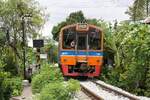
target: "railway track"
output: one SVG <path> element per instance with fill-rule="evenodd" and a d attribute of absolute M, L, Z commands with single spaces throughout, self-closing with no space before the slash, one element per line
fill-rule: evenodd
<path fill-rule="evenodd" d="M 88 95 L 89 98 L 91 98 L 91 100 L 140 100 L 140 98 L 123 90 L 121 89 L 110 85 L 98 80 L 90 80 L 88 81 L 80 82 L 81 88 L 82 91 L 87 95 Z"/>

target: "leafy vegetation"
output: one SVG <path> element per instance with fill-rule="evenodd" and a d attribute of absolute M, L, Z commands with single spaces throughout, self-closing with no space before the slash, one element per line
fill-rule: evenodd
<path fill-rule="evenodd" d="M 24 45 L 27 46 L 27 42 L 26 40 L 24 44 L 22 41 L 23 41 L 23 38 L 25 38 L 25 40 L 29 38 L 36 38 L 40 29 L 44 23 L 44 14 L 38 6 L 37 2 L 36 2 L 32 0 L 2 0 L 0 4 L 0 20 L 1 24 L 0 28 L 1 32 L 0 32 L 4 38 L 1 38 L 1 43 L 4 44 L 3 51 L 5 50 L 5 54 L 8 54 L 8 57 L 11 53 L 12 57 L 11 62 L 17 64 L 14 66 L 8 66 L 11 67 L 16 68 L 17 73 L 21 72 L 22 68 L 20 67 L 24 64 L 21 63 L 23 60 L 22 50 L 25 48 Z M 23 29 L 26 34 L 25 33 L 25 37 L 23 37 Z M 10 70 L 11 69 L 6 67 L 8 67 L 7 64 L 5 68 Z M 14 73 L 16 72 L 13 69 Z"/>
<path fill-rule="evenodd" d="M 53 65 L 50 66 L 49 64 L 45 64 L 44 67 L 43 65 L 40 71 L 38 75 L 37 73 L 34 77 L 33 75 L 32 84 L 32 89 L 33 93 L 39 93 L 43 87 L 49 83 L 53 82 L 54 81 L 58 81 L 59 82 L 63 81 L 63 78 L 58 68 L 56 70 L 53 66 Z"/>
<path fill-rule="evenodd" d="M 29 38 L 35 38 L 38 34 L 39 31 L 41 27 L 44 23 L 45 15 L 43 11 L 39 8 L 38 3 L 33 0 L 0 0 L 0 92 L 0 100 L 10 100 L 8 99 L 12 96 L 20 95 L 22 91 L 22 81 L 23 69 L 22 64 L 23 59 L 22 50 L 25 49 L 24 46 L 27 47 L 27 42 L 26 40 L 24 44 L 22 41 L 23 41 L 23 29 L 25 32 L 25 40 Z"/>
<path fill-rule="evenodd" d="M 15 77 L 11 78 L 11 80 L 8 80 L 12 83 L 10 85 L 13 91 L 12 90 L 12 94 L 13 96 L 17 96 L 21 95 L 23 88 L 22 83 L 22 79 L 19 77 Z"/>
<path fill-rule="evenodd" d="M 72 79 L 67 82 L 62 81 L 64 80 L 61 73 L 60 74 L 60 70 L 58 68 L 54 68 L 54 65 L 50 65 L 46 64 L 44 65 L 43 65 L 39 73 L 34 76 L 33 75 L 32 84 L 32 89 L 33 93 L 40 93 L 40 95 L 35 98 L 38 100 L 61 100 L 59 99 L 64 100 L 69 100 L 74 97 L 75 92 L 79 90 L 80 89 L 80 85 L 78 81 L 74 80 L 72 80 Z"/>
<path fill-rule="evenodd" d="M 40 94 L 39 100 L 49 100 L 47 99 L 52 100 L 61 100 L 59 99 L 64 100 L 69 100 L 73 98 L 75 93 L 80 89 L 80 87 L 79 89 L 80 85 L 78 81 L 74 80 L 70 79 L 72 80 L 69 80 L 69 81 L 65 83 L 61 82 L 62 83 L 58 82 L 60 83 L 57 82 L 53 83 L 49 83 L 48 85 L 43 88 Z"/>
<path fill-rule="evenodd" d="M 9 73 L 5 72 L 3 68 L 4 66 L 4 64 L 2 60 L 2 56 L 0 59 L 0 92 L 1 90 L 0 95 L 0 99 L 3 100 L 9 100 L 10 96 L 11 96 L 12 90 L 8 84 L 4 84 L 6 79 L 7 77 L 8 79 Z"/>
<path fill-rule="evenodd" d="M 43 51 L 47 53 L 47 55 L 49 64 L 50 63 L 57 63 L 58 59 L 58 46 L 55 40 L 48 38 L 46 38 L 44 39 L 47 44 L 46 43 L 43 49 L 45 50 Z"/>
<path fill-rule="evenodd" d="M 11 96 L 11 95 L 16 96 L 20 95 L 22 91 L 22 79 L 18 78 L 20 77 L 15 77 L 15 78 L 11 76 L 11 73 L 10 72 L 6 72 L 4 69 L 4 63 L 2 59 L 2 56 L 0 59 L 0 92 L 1 90 L 0 95 L 0 100 L 9 100 Z"/>
<path fill-rule="evenodd" d="M 149 48 L 150 40 L 149 25 L 142 24 L 138 24 L 122 23 L 122 24 L 118 26 L 116 30 L 114 30 L 111 34 L 113 38 L 111 38 L 113 42 L 108 42 L 110 43 L 106 45 L 110 48 L 112 48 L 113 53 L 114 51 L 114 57 L 115 65 L 112 69 L 104 68 L 105 70 L 100 78 L 114 85 L 116 85 L 126 90 L 136 94 L 139 95 L 143 95 L 150 96 L 147 91 L 149 91 L 150 90 L 149 86 L 147 82 L 149 82 L 149 71 L 150 65 L 149 67 L 150 58 L 149 60 L 150 54 L 150 46 Z M 107 40 L 105 41 L 111 41 L 109 40 L 111 39 Z M 113 49 L 115 46 L 116 49 Z"/>
<path fill-rule="evenodd" d="M 130 6 L 126 12 L 126 15 L 127 13 L 130 17 L 130 19 L 134 20 L 132 21 L 140 20 L 146 17 L 148 17 L 150 12 L 149 9 L 150 5 L 149 7 L 150 1 L 150 0 L 134 0 L 134 2 L 132 6 Z"/>

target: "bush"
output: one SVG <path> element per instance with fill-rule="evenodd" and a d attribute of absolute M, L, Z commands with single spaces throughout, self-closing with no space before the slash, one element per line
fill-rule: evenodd
<path fill-rule="evenodd" d="M 0 72 L 0 100 L 9 100 L 9 98 L 10 98 L 12 93 L 12 89 L 10 83 L 10 81 L 6 81 L 7 78 L 8 80 L 7 76 L 7 73 L 4 73 Z"/>
<path fill-rule="evenodd" d="M 80 89 L 80 86 L 78 81 L 74 80 L 70 79 L 72 80 L 70 80 L 67 82 L 66 83 L 62 82 L 61 83 L 59 82 L 53 83 L 55 82 L 51 83 L 50 83 L 43 88 L 40 94 L 39 99 L 40 100 L 69 100 L 73 98 L 75 93 Z"/>
<path fill-rule="evenodd" d="M 43 86 L 47 83 L 49 83 L 47 81 L 47 77 L 43 75 L 39 74 L 37 75 L 34 77 L 33 76 L 32 83 L 32 92 L 35 93 L 39 93 Z"/>
<path fill-rule="evenodd" d="M 9 72 L 5 72 L 3 68 L 3 64 L 1 62 L 3 61 L 0 61 L 0 100 L 10 100 L 8 99 L 12 96 L 10 95 L 16 96 L 21 94 L 22 88 L 22 82 L 21 78 L 18 77 L 12 78 L 10 73 Z"/>
<path fill-rule="evenodd" d="M 22 89 L 23 89 L 22 85 L 22 81 L 21 78 L 17 77 L 13 78 L 5 78 L 7 79 L 3 80 L 3 84 L 2 84 L 4 89 L 6 93 L 7 96 L 7 93 L 10 93 L 10 95 L 15 96 L 21 95 Z M 9 89 L 10 89 L 10 90 L 9 91 Z"/>
<path fill-rule="evenodd" d="M 74 94 L 75 96 L 76 91 L 80 90 L 80 83 L 76 80 L 70 79 L 68 82 L 67 88 L 70 94 L 70 98 L 74 97 Z"/>
<path fill-rule="evenodd" d="M 50 83 L 43 88 L 40 94 L 40 96 L 39 100 L 68 100 L 69 99 L 68 96 L 69 93 L 63 83 L 57 83 L 59 82 L 55 83 Z"/>
<path fill-rule="evenodd" d="M 40 73 L 35 75 L 34 77 L 33 75 L 32 82 L 32 89 L 33 93 L 39 93 L 41 90 L 45 85 L 46 84 L 50 83 L 54 81 L 56 82 L 57 81 L 63 81 L 63 79 L 62 74 L 61 74 L 59 69 L 57 68 L 52 68 L 53 65 L 49 66 L 50 65 L 45 65 L 41 67 Z"/>
<path fill-rule="evenodd" d="M 16 61 L 14 60 L 14 56 L 10 54 L 6 55 L 8 56 L 5 56 L 4 60 L 5 66 L 4 65 L 4 70 L 11 73 L 12 76 L 17 76 L 18 75 L 18 71 L 17 66 L 18 66 Z"/>
<path fill-rule="evenodd" d="M 19 77 L 13 77 L 15 78 L 11 78 L 10 83 L 11 81 L 11 87 L 13 91 L 12 90 L 12 95 L 15 96 L 21 95 L 23 88 L 22 83 L 22 79 Z"/>
<path fill-rule="evenodd" d="M 69 100 L 74 97 L 74 94 L 80 89 L 80 85 L 78 81 L 74 80 L 72 80 L 72 79 L 67 82 L 63 82 L 63 78 L 61 73 L 59 69 L 52 66 L 55 66 L 53 65 L 43 65 L 40 70 L 38 74 L 34 75 L 32 81 L 32 89 L 33 93 L 37 93 L 34 95 L 36 95 L 35 99 L 38 100 Z M 39 94 L 39 95 L 36 94 L 40 93 Z"/>
<path fill-rule="evenodd" d="M 11 98 L 12 93 L 13 89 L 12 91 L 11 83 L 12 82 L 8 81 L 8 77 L 7 79 L 3 79 L 1 86 L 2 86 L 2 93 L 1 91 L 2 95 L 1 100 L 9 100 L 10 96 Z"/>
<path fill-rule="evenodd" d="M 4 64 L 1 58 L 0 59 L 0 100 L 9 100 L 10 96 L 11 98 L 12 90 L 10 84 L 10 82 L 8 81 L 5 80 L 9 78 L 8 77 L 10 76 L 10 73 L 4 72 L 3 65 L 4 67 Z"/>

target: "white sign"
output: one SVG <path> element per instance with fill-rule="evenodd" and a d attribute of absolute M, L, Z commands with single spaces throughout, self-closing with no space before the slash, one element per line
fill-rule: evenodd
<path fill-rule="evenodd" d="M 47 59 L 47 54 L 40 54 L 40 59 Z"/>

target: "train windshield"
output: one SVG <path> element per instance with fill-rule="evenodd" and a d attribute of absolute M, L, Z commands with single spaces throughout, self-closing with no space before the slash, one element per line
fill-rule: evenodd
<path fill-rule="evenodd" d="M 100 37 L 101 34 L 99 30 L 94 28 L 90 28 L 89 31 L 88 36 L 88 40 L 89 50 L 100 50 L 101 48 L 101 35 Z"/>
<path fill-rule="evenodd" d="M 70 27 L 72 28 L 64 29 L 63 32 L 63 45 L 62 43 L 63 49 L 75 49 L 75 46 L 77 46 L 77 50 L 100 50 L 101 48 L 101 35 L 100 30 L 99 30 L 95 28 L 91 28 L 90 26 L 89 31 L 85 32 L 77 32 L 75 28 L 76 27 Z"/>
<path fill-rule="evenodd" d="M 76 35 L 75 28 L 72 27 L 72 28 L 65 29 L 63 32 L 63 49 L 75 49 Z"/>
<path fill-rule="evenodd" d="M 78 33 L 77 36 L 77 50 L 86 50 L 87 48 L 87 34 L 85 33 Z"/>

